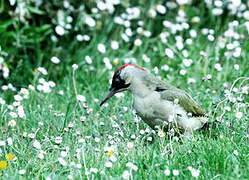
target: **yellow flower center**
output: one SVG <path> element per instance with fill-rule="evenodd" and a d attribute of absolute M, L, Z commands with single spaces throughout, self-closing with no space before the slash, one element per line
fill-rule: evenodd
<path fill-rule="evenodd" d="M 3 160 L 1 161 L 0 162 L 0 170 L 5 170 L 7 167 L 7 161 Z"/>
<path fill-rule="evenodd" d="M 14 155 L 10 153 L 9 152 L 6 156 L 7 161 L 8 160 L 12 160 L 14 157 Z"/>
<path fill-rule="evenodd" d="M 113 152 L 112 151 L 108 151 L 107 154 L 110 158 L 113 154 Z"/>

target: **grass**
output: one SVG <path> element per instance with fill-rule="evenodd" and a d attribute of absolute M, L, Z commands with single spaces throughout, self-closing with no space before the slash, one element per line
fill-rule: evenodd
<path fill-rule="evenodd" d="M 126 27 L 113 23 L 113 17 L 103 12 L 96 29 L 84 29 L 80 17 L 74 17 L 78 10 L 71 14 L 77 21 L 74 29 L 63 36 L 56 36 L 60 40 L 52 42 L 47 36 L 55 34 L 52 28 L 56 20 L 52 18 L 56 12 L 46 15 L 46 9 L 38 10 L 33 7 L 31 16 L 33 20 L 41 18 L 39 22 L 45 26 L 37 27 L 32 23 L 25 26 L 18 19 L 17 28 L 12 31 L 9 26 L 17 20 L 9 20 L 0 27 L 1 34 L 0 53 L 10 70 L 10 77 L 0 82 L 0 86 L 11 83 L 16 87 L 18 91 L 4 90 L 0 93 L 0 179 L 130 179 L 249 179 L 249 150 L 248 146 L 249 130 L 248 122 L 249 100 L 248 92 L 249 84 L 249 66 L 248 62 L 249 54 L 248 31 L 244 25 L 245 19 L 238 19 L 239 25 L 233 29 L 242 37 L 238 39 L 224 36 L 235 16 L 216 16 L 212 14 L 212 8 L 207 10 L 205 2 L 191 6 L 183 6 L 188 19 L 198 15 L 201 19 L 199 24 L 189 23 L 197 33 L 197 38 L 189 36 L 190 29 L 172 34 L 168 28 L 162 26 L 162 21 L 166 19 L 175 22 L 176 10 L 169 10 L 167 17 L 158 14 L 155 19 L 146 16 L 146 12 L 157 2 L 152 2 L 147 8 L 140 7 L 144 16 L 144 28 L 152 33 L 152 37 L 145 37 L 140 34 L 136 34 L 135 19 L 132 25 L 133 36 L 127 44 L 120 38 L 120 34 L 125 33 Z M 168 138 L 167 134 L 161 138 L 146 125 L 134 112 L 131 95 L 127 92 L 121 93 L 119 97 L 112 97 L 107 104 L 100 108 L 99 104 L 109 88 L 109 81 L 116 68 L 128 61 L 146 68 L 155 75 L 188 92 L 206 111 L 209 116 L 209 121 L 220 123 L 219 127 L 213 128 L 211 132 L 195 132 L 192 137 L 187 141 L 174 137 Z M 225 45 L 237 43 L 241 50 L 239 58 L 232 55 L 235 49 L 221 48 L 219 43 L 223 43 L 220 37 L 224 38 Z M 82 26 L 82 32 L 91 35 L 91 42 L 78 42 L 74 36 Z M 47 82 L 52 79 L 56 84 L 47 94 L 38 88 L 42 81 Z M 210 42 L 200 31 L 205 27 L 213 28 L 215 40 Z M 176 36 L 182 36 L 184 48 L 189 55 L 184 58 L 183 51 L 179 49 L 176 43 Z M 25 118 L 15 117 L 11 113 L 17 113 L 20 105 L 24 108 Z M 116 40 L 120 43 L 117 51 L 110 48 L 111 40 Z M 97 48 L 99 43 L 103 43 L 106 47 L 106 53 L 100 53 Z M 170 32 L 165 44 L 160 36 L 160 32 Z M 174 53 L 174 59 L 165 54 L 165 48 L 170 48 Z M 62 61 L 58 64 L 53 64 L 49 60 L 54 55 Z M 119 7 L 117 14 L 124 11 L 130 5 L 125 3 Z M 35 68 L 45 66 L 48 74 L 44 75 Z M 133 46 L 134 39 L 142 39 L 142 46 Z M 112 68 L 108 69 L 103 59 L 108 57 Z M 192 63 L 189 67 L 183 63 L 183 59 L 191 59 Z M 77 99 L 77 95 L 85 95 L 86 101 L 81 102 Z M 17 93 L 23 97 L 28 94 L 28 99 L 16 100 Z M 85 60 L 85 56 L 90 56 L 93 62 L 88 64 Z M 144 53 L 150 58 L 150 63 L 143 60 Z M 72 64 L 78 64 L 80 68 L 73 70 Z M 5 157 L 8 153 L 14 155 L 14 159 Z M 21 93 L 21 88 L 27 88 L 28 93 Z M 170 68 L 167 71 L 161 68 L 166 65 Z M 193 40 L 192 44 L 187 44 L 187 39 Z M 8 161 L 6 168 L 1 161 Z M 181 75 L 181 70 L 185 70 L 187 74 Z M 12 33 L 16 40 L 9 39 Z M 28 88 L 30 83 L 36 89 Z M 222 69 L 216 68 L 219 63 Z M 10 55 L 4 55 L 5 50 Z M 191 78 L 196 83 L 190 83 Z M 72 13 L 65 10 L 66 14 Z M 113 60 L 118 57 L 118 62 Z M 2 103 L 3 98 L 7 103 Z M 154 138 L 152 143 L 149 138 Z M 10 124 L 14 120 L 15 125 Z M 46 24 L 49 19 L 50 25 Z M 15 43 L 19 43 L 16 48 Z"/>
<path fill-rule="evenodd" d="M 149 127 L 142 122 L 135 124 L 133 121 L 135 117 L 131 103 L 132 100 L 129 94 L 123 98 L 114 98 L 110 102 L 108 107 L 100 108 L 98 104 L 93 101 L 93 98 L 101 99 L 106 92 L 101 87 L 93 88 L 97 85 L 92 83 L 87 88 L 80 84 L 80 79 L 77 83 L 77 91 L 81 94 L 85 94 L 89 107 L 81 109 L 76 99 L 72 82 L 72 77 L 69 73 L 65 78 L 63 83 L 56 86 L 51 93 L 47 94 L 30 91 L 30 97 L 22 102 L 26 113 L 26 119 L 16 119 L 17 124 L 14 128 L 8 127 L 9 116 L 4 114 L 3 107 L 1 113 L 3 115 L 1 119 L 2 124 L 1 133 L 2 140 L 12 137 L 13 145 L 7 147 L 3 149 L 3 154 L 10 152 L 18 159 L 9 162 L 9 166 L 6 170 L 1 172 L 3 178 L 11 177 L 16 178 L 38 178 L 45 179 L 48 177 L 55 179 L 65 178 L 70 175 L 77 179 L 82 178 L 100 178 L 105 179 L 116 178 L 120 178 L 125 170 L 129 171 L 134 179 L 142 179 L 167 178 L 164 174 L 164 169 L 170 169 L 171 173 L 170 177 L 177 179 L 191 179 L 191 173 L 188 169 L 189 166 L 200 170 L 199 179 L 247 179 L 248 175 L 248 121 L 246 114 L 248 107 L 239 109 L 245 113 L 244 117 L 237 120 L 232 112 L 223 119 L 232 122 L 232 128 L 224 125 L 219 129 L 215 129 L 216 135 L 212 136 L 195 133 L 192 139 L 186 142 L 171 140 L 164 138 L 160 138 L 150 132 L 142 134 L 140 130 L 144 130 Z M 31 133 L 35 133 L 35 139 L 41 143 L 41 149 L 45 151 L 44 159 L 39 159 L 38 156 L 40 150 L 33 147 L 34 139 L 27 137 L 22 137 L 23 132 Z M 112 152 L 118 161 L 112 162 L 111 169 L 104 165 L 111 160 L 104 148 L 113 146 Z M 61 155 L 61 151 L 67 151 L 67 156 L 64 158 L 67 164 L 64 168 L 57 160 Z M 125 166 L 130 161 L 139 168 L 136 172 Z M 198 97 L 200 103 L 203 98 L 205 93 L 196 88 L 191 92 L 201 93 Z M 89 172 L 91 168 L 98 168 L 98 173 L 91 173 L 86 176 L 86 171 Z M 146 143 L 146 139 L 152 135 L 156 140 L 152 143 Z M 55 138 L 59 136 L 63 138 L 61 144 L 55 144 Z M 78 69 L 76 74 L 77 78 L 82 79 L 82 69 Z M 26 172 L 24 176 L 18 174 L 19 169 L 25 169 Z M 179 175 L 174 177 L 172 174 L 172 170 L 179 170 Z M 64 90 L 64 96 L 58 95 L 58 90 Z M 129 142 L 133 142 L 134 146 L 131 148 L 126 147 Z M 86 120 L 83 122 L 79 121 L 81 116 L 85 116 Z M 79 169 L 72 163 L 80 164 L 83 166 Z M 73 127 L 63 130 L 72 122 Z M 128 107 L 127 112 L 122 107 Z M 135 134 L 135 139 L 130 138 Z M 42 121 L 44 125 L 38 125 Z M 208 110 L 207 104 L 204 108 Z M 186 82 L 181 81 L 183 85 Z M 107 82 L 105 85 L 107 90 Z M 218 112 L 223 108 L 219 108 Z M 92 108 L 92 112 L 88 111 Z"/>

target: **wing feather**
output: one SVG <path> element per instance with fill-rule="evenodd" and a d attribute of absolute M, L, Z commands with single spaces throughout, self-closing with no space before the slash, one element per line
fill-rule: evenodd
<path fill-rule="evenodd" d="M 162 99 L 174 102 L 175 98 L 179 100 L 179 105 L 189 113 L 191 113 L 193 117 L 194 116 L 208 116 L 204 113 L 206 112 L 195 102 L 191 96 L 184 91 L 179 89 L 172 85 L 159 79 L 152 75 L 148 75 L 144 77 L 144 82 L 146 85 L 146 86 L 159 93 L 160 93 Z"/>
<path fill-rule="evenodd" d="M 179 89 L 176 88 L 172 90 L 171 89 L 167 89 L 163 91 L 159 92 L 161 96 L 162 99 L 174 102 L 176 98 L 177 100 L 178 98 L 178 102 L 181 107 L 189 113 L 191 113 L 193 117 L 194 116 L 206 116 L 205 112 L 193 99 L 190 95 L 183 91 Z"/>

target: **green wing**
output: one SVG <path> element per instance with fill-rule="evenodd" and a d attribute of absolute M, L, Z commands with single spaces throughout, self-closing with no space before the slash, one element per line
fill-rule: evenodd
<path fill-rule="evenodd" d="M 190 95 L 183 91 L 179 89 L 175 88 L 173 89 L 168 89 L 162 90 L 159 92 L 161 95 L 161 97 L 162 99 L 174 102 L 175 99 L 179 99 L 178 104 L 189 113 L 192 113 L 193 116 L 208 116 L 204 113 L 206 112 L 194 101 Z"/>
<path fill-rule="evenodd" d="M 192 113 L 193 116 L 208 116 L 204 113 L 206 112 L 195 102 L 191 96 L 184 91 L 179 89 L 174 86 L 155 77 L 153 75 L 147 74 L 148 75 L 144 77 L 144 84 L 146 84 L 146 86 L 152 90 L 156 91 L 160 93 L 162 99 L 174 102 L 175 98 L 179 100 L 179 105 L 183 108 L 189 113 Z"/>

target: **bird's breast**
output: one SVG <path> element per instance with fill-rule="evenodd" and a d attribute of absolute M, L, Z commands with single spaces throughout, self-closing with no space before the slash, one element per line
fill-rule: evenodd
<path fill-rule="evenodd" d="M 157 118 L 161 118 L 165 120 L 166 120 L 169 115 L 172 111 L 172 109 L 173 107 L 171 102 L 167 101 L 163 101 L 158 93 L 154 92 L 144 97 L 135 96 L 133 97 L 134 103 L 134 107 L 139 115 L 143 118 L 150 119 Z"/>

